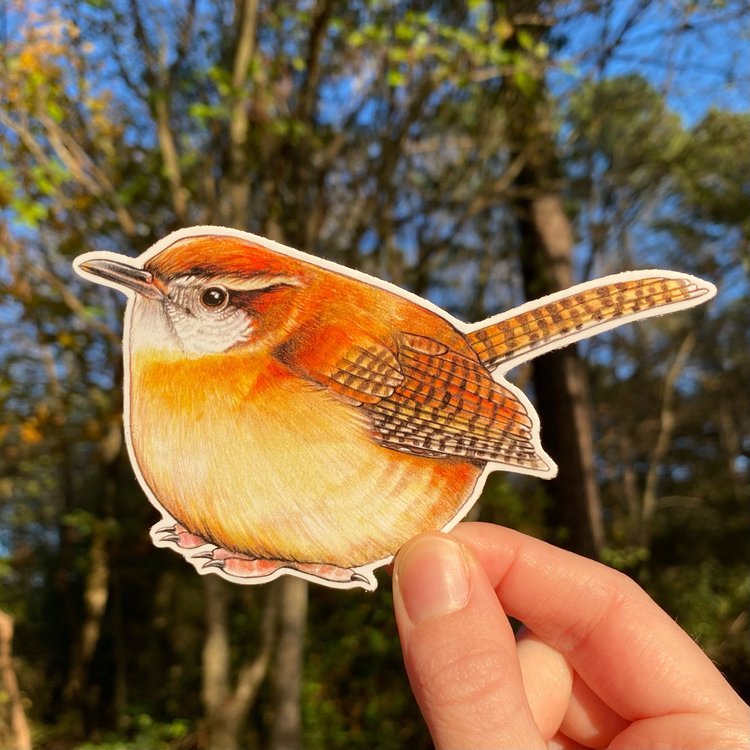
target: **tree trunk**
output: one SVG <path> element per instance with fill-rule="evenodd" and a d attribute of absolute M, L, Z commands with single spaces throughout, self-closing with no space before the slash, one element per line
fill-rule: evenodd
<path fill-rule="evenodd" d="M 0 685 L 2 685 L 3 699 L 9 713 L 9 736 L 10 742 L 6 747 L 11 747 L 15 750 L 32 750 L 31 737 L 12 660 L 13 618 L 5 612 L 0 611 Z M 5 717 L 1 717 L 0 728 L 4 730 Z M 4 738 L 0 735 L 0 741 L 4 742 Z"/>
<path fill-rule="evenodd" d="M 273 648 L 277 606 L 277 598 L 273 587 L 269 587 L 268 599 L 264 603 L 254 659 L 241 665 L 235 685 L 231 681 L 230 637 L 228 617 L 230 585 L 215 575 L 208 575 L 203 577 L 205 596 L 207 629 L 203 652 L 203 699 L 205 711 L 205 741 L 200 744 L 208 750 L 240 750 L 240 734 L 248 713 L 256 698 L 259 689 L 267 673 Z"/>
<path fill-rule="evenodd" d="M 82 710 L 88 683 L 88 670 L 99 640 L 103 618 L 109 594 L 110 567 L 107 547 L 108 543 L 108 521 L 100 520 L 95 523 L 89 550 L 89 570 L 85 580 L 84 597 L 84 619 L 78 642 L 75 648 L 72 662 L 64 693 L 66 703 L 75 711 Z"/>
<path fill-rule="evenodd" d="M 235 750 L 239 749 L 238 726 L 226 715 L 230 699 L 230 643 L 227 619 L 228 599 L 228 584 L 214 575 L 208 575 L 203 578 L 206 610 L 206 635 L 203 651 L 203 701 L 205 709 L 206 746 L 207 750 Z"/>
<path fill-rule="evenodd" d="M 508 133 L 513 159 L 521 158 L 523 165 L 514 179 L 513 202 L 521 244 L 521 267 L 526 298 L 532 299 L 565 289 L 572 284 L 573 231 L 562 202 L 560 169 L 553 132 L 551 107 L 542 67 L 536 64 L 532 88 L 521 90 L 512 79 L 505 82 L 505 96 Z M 541 436 L 547 450 L 559 466 L 558 476 L 548 484 L 553 501 L 548 522 L 562 531 L 559 542 L 583 555 L 596 556 L 605 542 L 598 487 L 595 476 L 592 419 L 587 373 L 574 345 L 539 357 L 533 364 L 533 382 L 541 425 Z M 509 3 L 510 19 L 541 18 L 540 2 Z M 536 25 L 525 29 L 539 38 L 545 29 Z"/>
<path fill-rule="evenodd" d="M 103 621 L 109 600 L 111 571 L 109 546 L 118 489 L 118 463 L 123 447 L 122 433 L 119 421 L 112 420 L 99 446 L 100 456 L 104 466 L 103 517 L 94 519 L 88 555 L 88 571 L 85 579 L 83 598 L 84 620 L 73 650 L 71 663 L 64 691 L 64 698 L 81 733 L 85 733 L 86 699 L 89 682 L 89 668 L 100 639 Z"/>
<path fill-rule="evenodd" d="M 599 493 L 595 475 L 592 418 L 587 373 L 576 346 L 572 345 L 545 355 L 533 361 L 533 382 L 541 425 L 541 436 L 547 450 L 559 466 L 559 474 L 548 484 L 553 504 L 547 518 L 551 525 L 564 530 L 560 542 L 579 553 L 596 557 L 604 544 L 604 533 Z M 567 288 L 572 284 L 572 229 L 564 211 L 559 192 L 550 193 L 546 184 L 558 168 L 553 158 L 534 166 L 532 161 L 518 176 L 518 186 L 526 196 L 515 201 L 521 240 L 521 264 L 526 298 L 533 299 Z M 528 121 L 527 137 L 532 138 L 534 132 Z M 544 150 L 552 157 L 550 143 Z M 536 148 L 535 144 L 529 142 L 527 147 Z"/>
<path fill-rule="evenodd" d="M 300 750 L 302 745 L 301 691 L 303 671 L 304 642 L 308 597 L 308 583 L 298 578 L 286 577 L 277 583 L 280 590 L 281 609 L 280 614 L 280 630 L 273 672 L 273 687 L 275 711 L 270 744 L 271 750 Z"/>

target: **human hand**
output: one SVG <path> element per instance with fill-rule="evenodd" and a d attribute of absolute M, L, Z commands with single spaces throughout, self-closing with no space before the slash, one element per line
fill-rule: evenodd
<path fill-rule="evenodd" d="M 395 611 L 409 680 L 437 750 L 532 750 L 536 748 L 574 749 L 607 747 L 616 750 L 671 748 L 706 750 L 750 748 L 750 710 L 693 640 L 628 577 L 605 566 L 514 531 L 490 524 L 462 523 L 450 534 L 425 533 L 408 542 L 396 556 L 393 581 Z M 517 640 L 505 613 L 525 624 Z"/>

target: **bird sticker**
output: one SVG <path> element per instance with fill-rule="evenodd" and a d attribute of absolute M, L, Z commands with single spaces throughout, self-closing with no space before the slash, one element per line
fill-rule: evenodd
<path fill-rule="evenodd" d="M 142 489 L 163 518 L 150 530 L 154 544 L 179 551 L 201 574 L 214 573 L 233 581 L 258 584 L 289 574 L 337 588 L 376 589 L 375 569 L 388 563 L 407 539 L 424 530 L 450 530 L 465 516 L 480 494 L 489 472 L 503 470 L 550 478 L 558 470 L 541 445 L 539 419 L 526 395 L 503 377 L 509 369 L 540 354 L 628 322 L 700 304 L 716 294 L 714 285 L 687 274 L 658 270 L 628 272 L 585 283 L 475 324 L 464 324 L 430 302 L 383 281 L 249 233 L 221 227 L 203 226 L 175 231 L 134 260 L 108 251 L 87 253 L 76 259 L 75 268 L 84 278 L 117 289 L 127 296 L 124 329 L 124 428 L 129 455 Z"/>

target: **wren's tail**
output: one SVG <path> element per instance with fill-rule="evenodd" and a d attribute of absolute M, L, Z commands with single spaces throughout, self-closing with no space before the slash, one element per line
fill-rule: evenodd
<path fill-rule="evenodd" d="M 648 270 L 614 275 L 579 285 L 514 309 L 500 317 L 481 323 L 482 327 L 467 334 L 466 338 L 484 365 L 491 370 L 500 368 L 506 370 L 522 361 L 631 321 L 666 313 L 700 304 L 715 296 L 716 288 L 711 284 L 693 276 L 668 271 Z"/>

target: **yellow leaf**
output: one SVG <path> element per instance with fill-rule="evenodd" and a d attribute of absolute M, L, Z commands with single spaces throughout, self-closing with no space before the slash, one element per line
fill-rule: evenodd
<path fill-rule="evenodd" d="M 514 32 L 514 27 L 507 18 L 501 18 L 493 24 L 492 29 L 496 37 L 497 38 L 502 41 L 506 41 L 511 38 Z"/>
<path fill-rule="evenodd" d="M 20 432 L 21 442 L 31 445 L 36 445 L 43 441 L 43 436 L 35 426 L 31 422 L 27 422 L 21 425 Z"/>

